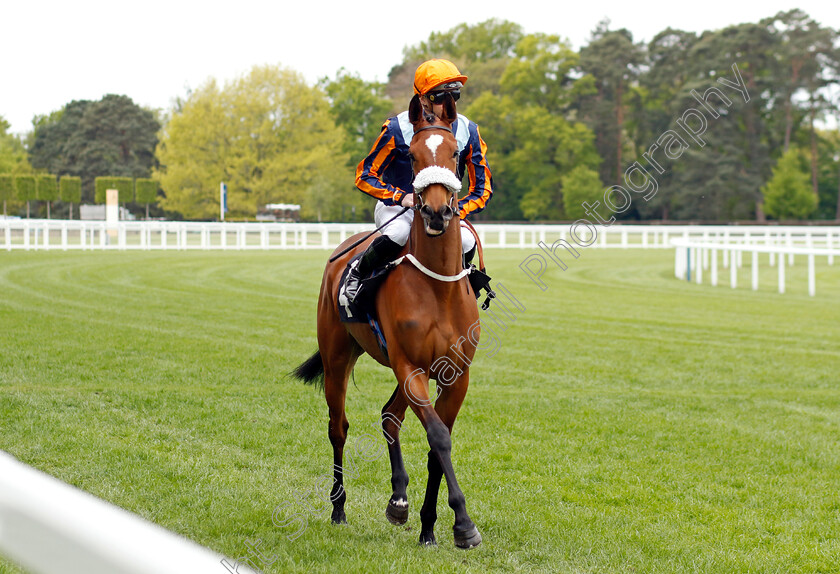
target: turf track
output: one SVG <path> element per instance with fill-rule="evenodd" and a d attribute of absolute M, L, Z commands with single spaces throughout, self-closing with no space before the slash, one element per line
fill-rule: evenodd
<path fill-rule="evenodd" d="M 490 271 L 527 307 L 504 332 L 496 328 L 497 353 L 481 352 L 472 370 L 472 386 L 455 429 L 453 457 L 470 512 L 485 540 L 480 548 L 466 552 L 452 547 L 452 513 L 441 495 L 436 550 L 416 547 L 428 444 L 416 417 L 407 419 L 402 436 L 410 478 L 411 517 L 406 528 L 390 526 L 383 515 L 390 489 L 388 464 L 376 426 L 379 409 L 394 388 L 393 375 L 364 358 L 349 393 L 350 449 L 380 448 L 355 459 L 357 476 L 348 480 L 348 526 L 330 526 L 327 514 L 310 515 L 304 533 L 289 541 L 299 523 L 280 528 L 272 524 L 273 510 L 280 521 L 307 510 L 300 498 L 319 489 L 331 463 L 324 398 L 284 375 L 313 351 L 315 302 L 326 252 L 216 253 L 0 253 L 0 447 L 23 461 L 235 558 L 247 552 L 246 540 L 260 538 L 263 553 L 276 559 L 264 572 L 570 572 L 827 573 L 840 571 L 840 267 L 818 262 L 816 298 L 807 297 L 804 258 L 788 271 L 788 294 L 775 294 L 775 273 L 762 258 L 762 289 L 698 286 L 674 279 L 672 251 L 584 250 L 564 273 L 555 268 L 543 277 L 549 289 L 540 291 L 517 267 L 529 251 L 499 250 L 488 253 Z M 747 259 L 739 284 L 750 284 Z M 0 572 L 19 572 L 1 559 Z"/>

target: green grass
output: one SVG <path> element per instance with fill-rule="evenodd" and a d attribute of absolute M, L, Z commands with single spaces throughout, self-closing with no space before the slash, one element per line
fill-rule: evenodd
<path fill-rule="evenodd" d="M 391 485 L 387 457 L 356 458 L 359 476 L 348 480 L 347 526 L 334 527 L 324 513 L 309 518 L 305 533 L 289 541 L 295 527 L 274 527 L 271 514 L 279 505 L 305 512 L 298 498 L 314 491 L 331 466 L 326 407 L 320 393 L 284 376 L 315 350 L 315 305 L 326 252 L 0 253 L 0 447 L 25 462 L 234 558 L 246 554 L 246 540 L 260 538 L 262 552 L 277 559 L 265 572 L 488 572 L 827 573 L 840 571 L 840 382 L 840 267 L 818 262 L 816 298 L 808 297 L 804 258 L 788 271 L 786 295 L 775 294 L 775 271 L 762 259 L 761 291 L 749 291 L 749 261 L 740 273 L 738 288 L 698 286 L 673 279 L 673 251 L 587 250 L 564 272 L 554 268 L 543 277 L 549 289 L 540 291 L 517 267 L 529 251 L 493 251 L 488 254 L 490 272 L 528 308 L 499 336 L 496 356 L 479 353 L 471 373 L 471 387 L 454 432 L 453 458 L 470 513 L 485 538 L 481 548 L 460 552 L 452 544 L 452 513 L 441 490 L 436 549 L 417 548 L 427 446 L 419 421 L 410 414 L 402 431 L 412 513 L 407 527 L 392 527 L 383 516 Z M 347 398 L 351 450 L 365 434 L 385 444 L 375 428 L 379 410 L 394 388 L 393 375 L 367 358 L 361 360 Z M 0 559 L 0 573 L 19 571 Z"/>

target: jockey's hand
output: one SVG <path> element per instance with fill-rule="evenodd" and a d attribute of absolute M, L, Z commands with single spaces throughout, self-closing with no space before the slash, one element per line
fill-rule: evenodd
<path fill-rule="evenodd" d="M 414 203 L 414 195 L 413 193 L 409 193 L 404 196 L 401 201 L 401 205 L 404 207 L 408 207 L 409 208 L 413 207 Z"/>

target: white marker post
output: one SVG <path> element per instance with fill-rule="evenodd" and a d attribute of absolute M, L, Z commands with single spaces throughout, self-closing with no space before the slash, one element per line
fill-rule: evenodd
<path fill-rule="evenodd" d="M 227 211 L 227 187 L 225 183 L 221 181 L 220 186 L 220 219 L 223 223 L 225 219 L 225 214 Z"/>
<path fill-rule="evenodd" d="M 106 222 L 107 232 L 109 239 L 116 239 L 118 232 L 117 228 L 119 219 L 119 190 L 111 189 L 106 190 L 106 191 Z"/>

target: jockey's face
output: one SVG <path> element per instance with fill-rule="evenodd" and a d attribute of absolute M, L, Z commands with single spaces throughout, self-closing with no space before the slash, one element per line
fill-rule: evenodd
<path fill-rule="evenodd" d="M 434 115 L 438 117 L 441 117 L 443 113 L 443 103 L 441 102 L 435 103 L 430 100 L 427 95 L 424 95 L 420 98 L 423 105 L 424 109 L 431 110 Z"/>

